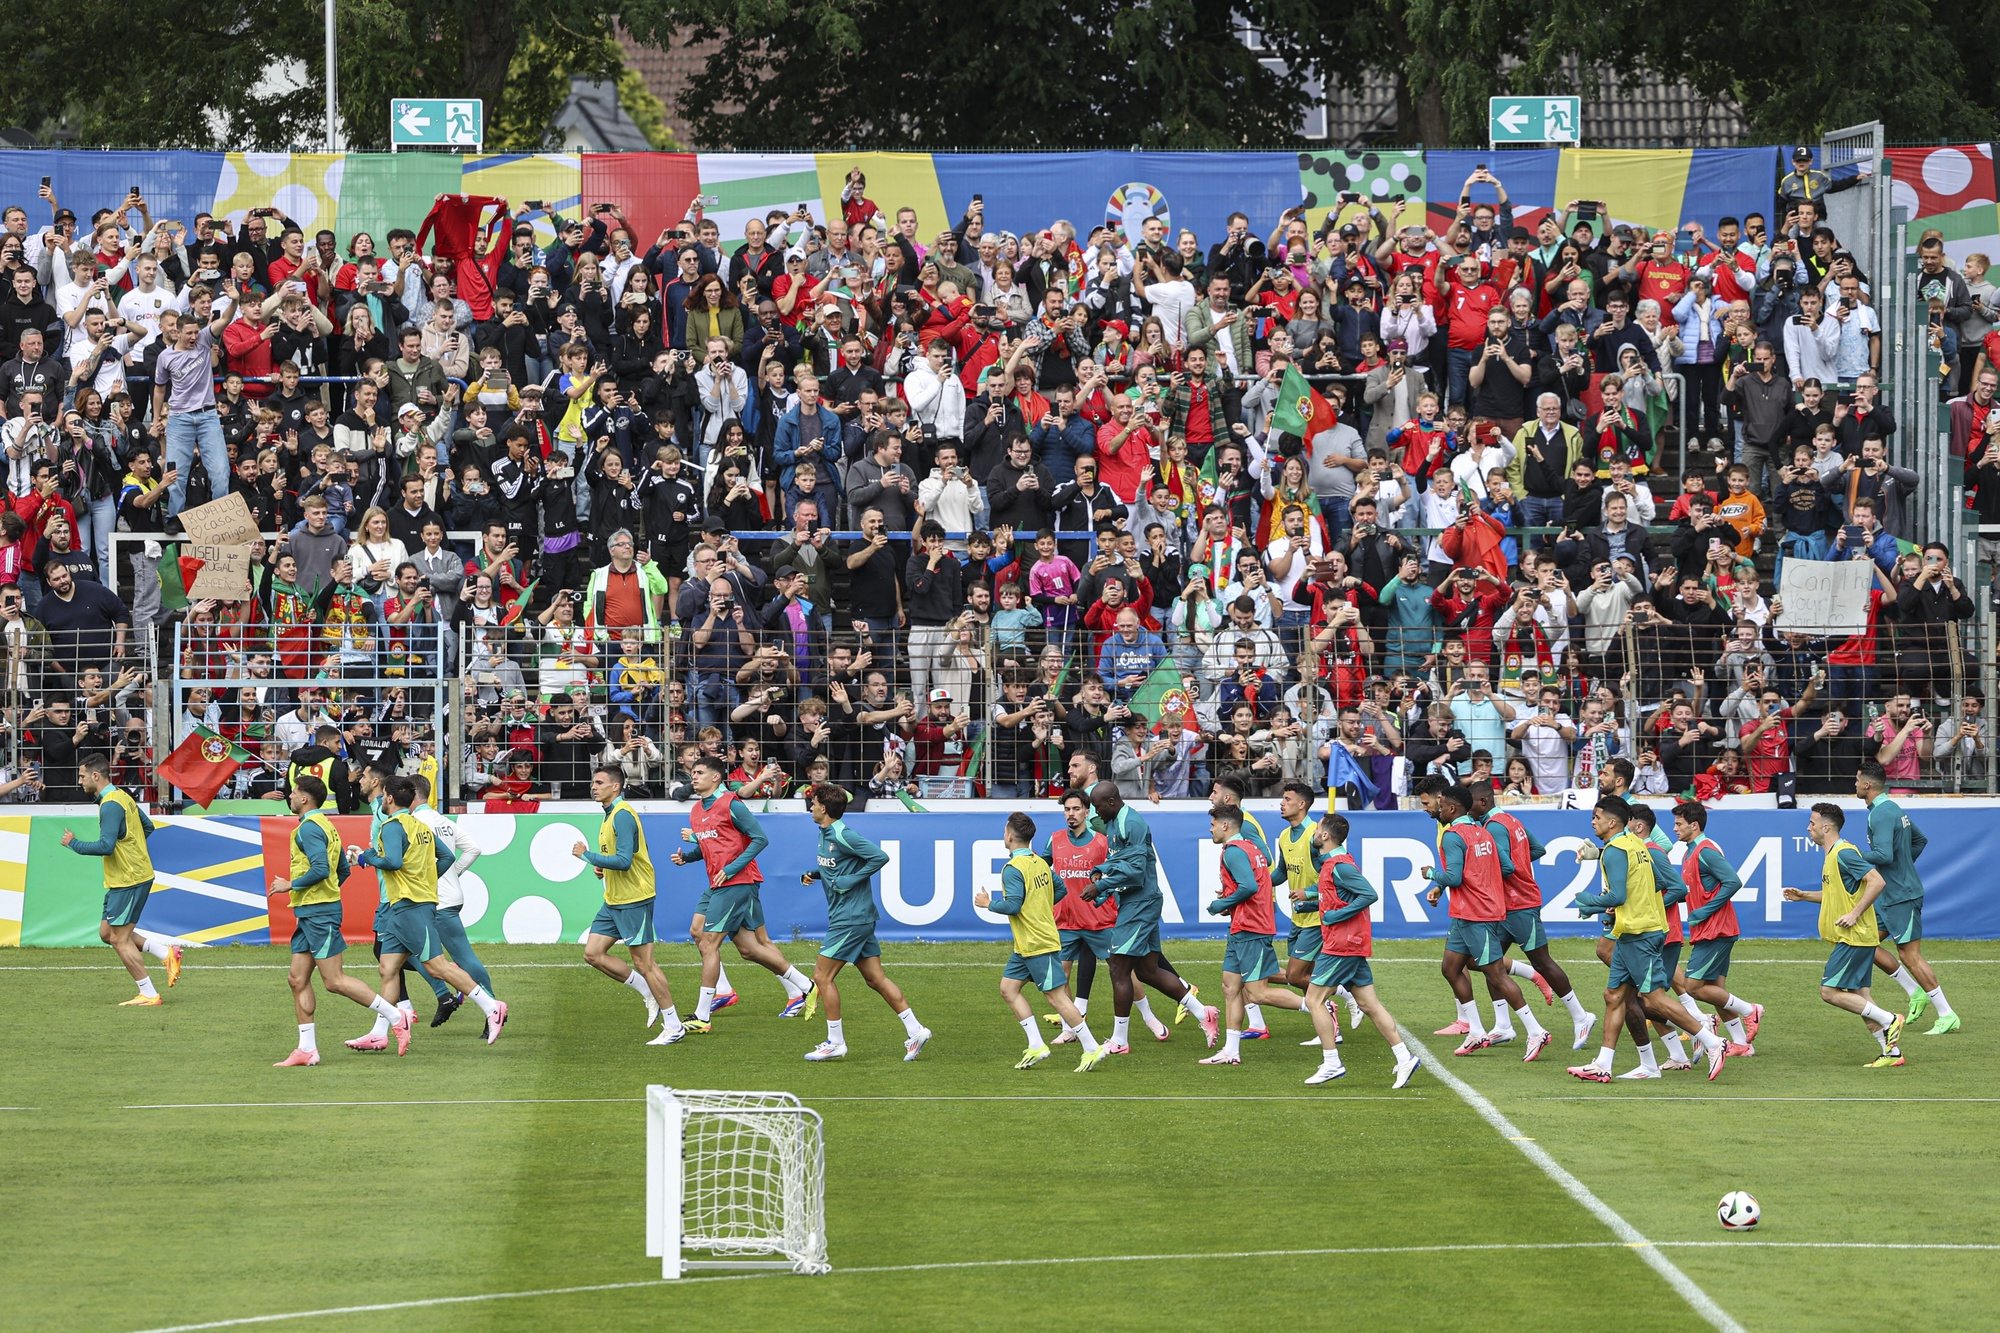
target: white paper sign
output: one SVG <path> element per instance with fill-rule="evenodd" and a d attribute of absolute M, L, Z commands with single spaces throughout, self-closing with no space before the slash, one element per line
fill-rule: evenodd
<path fill-rule="evenodd" d="M 1852 634 L 1865 630 L 1870 589 L 1875 586 L 1873 560 L 1865 558 L 1841 561 L 1815 561 L 1787 558 L 1783 561 L 1779 594 L 1783 606 L 1775 624 L 1779 630 L 1819 635 Z"/>

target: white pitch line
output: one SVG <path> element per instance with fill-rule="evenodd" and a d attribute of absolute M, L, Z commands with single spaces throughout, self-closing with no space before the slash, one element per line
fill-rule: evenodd
<path fill-rule="evenodd" d="M 1204 1253 L 1026 1258 L 835 1268 L 821 1279 L 927 1272 L 1130 1263 L 1341 1257 L 1390 1257 L 1447 1253 L 1492 1253 L 1632 1248 L 1624 1241 L 1455 1244 L 1303 1249 Z M 695 1283 L 733 1282 L 787 1276 L 781 1273 L 740 1273 L 688 1277 L 677 1280 L 657 1279 L 430 1298 L 259 1315 L 157 1328 L 143 1333 L 199 1333 L 209 1330 L 318 1318 L 403 1311 L 457 1305 L 651 1288 L 670 1289 Z M 1714 1241 L 1658 1242 L 1660 1248 L 1764 1248 L 1902 1250 L 1997 1250 L 2000 1245 L 1983 1244 L 1844 1242 L 1789 1242 L 1738 1238 Z"/>
<path fill-rule="evenodd" d="M 1415 1037 L 1405 1030 L 1404 1041 L 1418 1054 L 1433 1076 L 1454 1092 L 1490 1126 L 1513 1145 L 1576 1202 L 1592 1214 L 1663 1279 L 1699 1315 L 1719 1333 L 1745 1333 L 1741 1325 L 1638 1230 L 1587 1187 L 1538 1144 L 1524 1135 L 1490 1100 L 1434 1058 Z"/>
<path fill-rule="evenodd" d="M 1133 1095 L 1049 1094 L 1015 1094 L 1011 1095 L 857 1095 L 813 1096 L 815 1102 L 919 1103 L 984 1102 L 1392 1102 L 1422 1099 L 1422 1095 L 1312 1094 L 1187 1094 Z M 581 1097 L 573 1098 L 394 1099 L 331 1101 L 292 1101 L 124 1105 L 117 1109 L 129 1111 L 201 1110 L 219 1109 L 384 1108 L 426 1106 L 489 1106 L 567 1104 L 632 1104 L 644 1101 L 639 1097 Z"/>

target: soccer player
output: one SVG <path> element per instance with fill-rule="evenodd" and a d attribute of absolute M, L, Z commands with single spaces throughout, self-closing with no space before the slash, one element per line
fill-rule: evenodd
<path fill-rule="evenodd" d="M 1731 953 L 1740 929 L 1731 899 L 1741 888 L 1740 877 L 1705 831 L 1708 811 L 1702 803 L 1693 800 L 1679 802 L 1673 809 L 1676 836 L 1685 848 L 1680 873 L 1687 887 L 1687 931 L 1690 945 L 1684 967 L 1674 978 L 1683 1006 L 1700 1020 L 1697 1002 L 1713 1005 L 1731 1035 L 1727 1053 L 1731 1058 L 1754 1056 L 1754 1039 L 1762 1020 L 1764 1006 L 1743 1001 L 1728 990 L 1727 977 Z"/>
<path fill-rule="evenodd" d="M 312 975 L 317 971 L 328 993 L 349 998 L 393 1025 L 398 1017 L 397 1007 L 359 980 L 344 973 L 341 955 L 345 949 L 340 885 L 347 872 L 340 836 L 321 809 L 327 798 L 326 788 L 317 776 L 301 775 L 295 778 L 286 803 L 299 820 L 288 839 L 290 851 L 288 876 L 274 879 L 267 894 L 287 893 L 295 918 L 288 980 L 293 997 L 298 1028 L 298 1047 L 273 1067 L 307 1067 L 319 1065 Z"/>
<path fill-rule="evenodd" d="M 1546 997 L 1559 997 L 1568 1011 L 1574 1027 L 1573 1049 L 1584 1049 L 1597 1017 L 1585 1009 L 1574 992 L 1566 971 L 1552 958 L 1541 919 L 1542 895 L 1533 868 L 1547 849 L 1513 813 L 1495 808 L 1491 783 L 1477 783 L 1468 789 L 1472 804 L 1468 812 L 1472 819 L 1492 832 L 1505 849 L 1511 869 L 1504 879 L 1506 913 L 1501 924 L 1506 941 L 1519 947 L 1528 959 L 1527 964 L 1509 964 L 1509 974 L 1518 977 L 1525 971 Z M 1530 1062 L 1541 1052 L 1531 1034 L 1526 1062 Z M 1504 1016 L 1504 1010 L 1496 1003 L 1496 1019 Z"/>
<path fill-rule="evenodd" d="M 1060 941 L 1053 910 L 1056 899 L 1068 891 L 1058 885 L 1047 863 L 1031 851 L 1036 826 L 1027 814 L 1017 811 L 1007 816 L 1002 842 L 1011 857 L 1001 870 L 1001 894 L 996 897 L 983 888 L 974 892 L 974 905 L 1008 916 L 1015 947 L 1006 964 L 1000 990 L 1028 1039 L 1028 1047 L 1014 1068 L 1027 1069 L 1047 1059 L 1052 1052 L 1041 1040 L 1023 987 L 1033 983 L 1053 1005 L 1083 1051 L 1075 1072 L 1088 1072 L 1103 1062 L 1111 1048 L 1096 1042 L 1085 1017 L 1071 1000 L 1061 967 Z M 1114 986 L 1118 960 L 1114 955 Z"/>
<path fill-rule="evenodd" d="M 1048 863 L 1062 892 L 1056 899 L 1054 913 L 1061 941 L 1062 960 L 1078 1012 L 1086 1014 L 1099 961 L 1109 964 L 1110 929 L 1116 918 L 1116 901 L 1089 902 L 1090 871 L 1106 859 L 1109 845 L 1101 832 L 1092 829 L 1089 803 L 1081 791 L 1069 791 L 1062 799 L 1064 826 L 1053 831 L 1044 841 L 1039 853 Z M 1154 1015 L 1144 993 L 1135 998 L 1135 1007 L 1157 1041 L 1170 1040 L 1170 1029 Z M 1044 1021 L 1062 1026 L 1051 1045 L 1067 1044 L 1077 1040 L 1059 1013 L 1044 1014 Z"/>
<path fill-rule="evenodd" d="M 849 829 L 842 820 L 849 802 L 845 790 L 831 784 L 816 784 L 807 793 L 807 811 L 820 830 L 816 869 L 803 876 L 805 882 L 819 881 L 828 901 L 828 924 L 811 980 L 826 1014 L 827 1038 L 803 1058 L 816 1062 L 840 1059 L 847 1055 L 837 977 L 843 966 L 854 965 L 868 986 L 881 996 L 905 1027 L 904 1061 L 915 1061 L 934 1034 L 921 1024 L 899 987 L 883 970 L 875 928 L 878 920 L 871 880 L 890 860 L 883 848 Z"/>
<path fill-rule="evenodd" d="M 432 791 L 430 779 L 421 773 L 410 777 L 416 789 L 418 803 L 411 814 L 431 831 L 438 847 L 439 868 L 439 905 L 436 921 L 439 937 L 446 952 L 464 971 L 491 994 L 494 989 L 488 970 L 473 948 L 461 919 L 464 896 L 459 875 L 482 855 L 476 844 L 460 830 L 456 823 L 430 804 Z M 463 995 L 452 991 L 441 1003 L 429 1026 L 438 1027 L 448 1020 L 466 1000 Z"/>
<path fill-rule="evenodd" d="M 1108 845 L 1107 860 L 1093 871 L 1093 900 L 1099 902 L 1116 893 L 1119 907 L 1113 928 L 1111 967 L 1114 990 L 1114 1027 L 1108 1050 L 1111 1055 L 1129 1054 L 1129 1023 L 1136 980 L 1176 1000 L 1201 1024 L 1208 1047 L 1213 1048 L 1218 1037 L 1216 1011 L 1202 1004 L 1186 981 L 1158 966 L 1162 900 L 1157 875 L 1157 863 L 1149 826 L 1123 800 L 1114 783 L 1100 781 L 1091 792 L 1092 807 L 1103 823 Z"/>
<path fill-rule="evenodd" d="M 1420 1066 L 1420 1059 L 1404 1044 L 1397 1024 L 1374 990 L 1369 958 L 1372 953 L 1372 929 L 1369 912 L 1380 894 L 1362 875 L 1345 847 L 1350 825 L 1343 815 L 1328 813 L 1317 822 L 1312 836 L 1321 858 L 1318 902 L 1322 939 L 1307 997 L 1307 1008 L 1320 1032 L 1322 1052 L 1321 1067 L 1304 1082 L 1316 1086 L 1346 1074 L 1338 1050 L 1330 997 L 1343 986 L 1372 1021 L 1396 1058 L 1392 1088 L 1402 1089 Z"/>
<path fill-rule="evenodd" d="M 1685 997 L 1679 981 L 1684 942 L 1681 905 L 1686 893 L 1685 879 L 1675 871 L 1670 858 L 1671 845 L 1661 828 L 1655 811 L 1642 801 L 1629 800 L 1632 817 L 1628 827 L 1634 835 L 1645 840 L 1655 868 L 1665 911 L 1666 931 L 1662 949 L 1662 963 L 1676 1002 L 1685 1005 Z M 1650 1056 L 1654 1064 L 1658 1062 L 1652 1050 L 1652 1028 L 1662 1028 L 1668 1059 L 1658 1067 L 1667 1072 L 1688 1071 L 1693 1067 L 1678 1030 L 1656 1023 L 1648 1027 L 1639 1006 L 1627 1006 L 1627 1023 L 1641 1049 L 1642 1066 Z M 1705 1023 L 1705 1017 L 1694 1010 L 1697 1023 Z"/>
<path fill-rule="evenodd" d="M 369 808 L 370 822 L 369 847 L 378 847 L 381 830 L 387 818 L 384 808 L 385 785 L 395 776 L 392 770 L 378 765 L 367 765 L 360 770 L 355 784 Z M 433 990 L 438 1006 L 431 1025 L 438 1027 L 461 1002 L 457 995 L 427 971 L 406 962 L 406 970 L 417 972 Z M 373 928 L 373 953 L 379 965 L 390 909 L 387 887 L 385 882 L 381 888 Z M 351 1049 L 380 1051 L 387 1049 L 389 1028 L 378 1021 L 371 1033 L 344 1043 Z M 410 983 L 406 977 L 399 985 L 397 1007 L 410 1012 L 414 1020 L 414 1003 L 409 994 Z"/>
<path fill-rule="evenodd" d="M 1923 957 L 1921 912 L 1924 889 L 1914 864 L 1927 845 L 1927 839 L 1886 791 L 1887 779 L 1883 765 L 1873 759 L 1862 762 L 1855 778 L 1855 792 L 1868 806 L 1867 828 L 1869 847 L 1861 855 L 1882 874 L 1884 887 L 1874 906 L 1883 943 L 1894 943 L 1895 953 L 1878 945 L 1874 964 L 1898 982 L 1908 996 L 1907 1022 L 1914 1022 L 1930 1004 L 1937 1008 L 1939 1017 L 1925 1035 L 1943 1035 L 1959 1030 L 1962 1021 L 1949 1004 L 1932 968 Z"/>
<path fill-rule="evenodd" d="M 1831 802 L 1814 803 L 1807 827 L 1810 840 L 1824 851 L 1820 890 L 1783 889 L 1785 901 L 1811 901 L 1819 904 L 1818 926 L 1821 939 L 1833 946 L 1822 976 L 1821 997 L 1828 1004 L 1860 1016 L 1878 1043 L 1879 1055 L 1865 1068 L 1895 1068 L 1905 1063 L 1899 1043 L 1906 1019 L 1873 1004 L 1869 981 L 1881 935 L 1873 907 L 1886 888 L 1885 877 L 1854 845 L 1843 838 L 1844 812 Z"/>
<path fill-rule="evenodd" d="M 1244 836 L 1255 844 L 1263 854 L 1267 867 L 1274 859 L 1270 842 L 1256 816 L 1243 808 L 1242 803 L 1248 793 L 1247 786 L 1233 774 L 1223 773 L 1215 776 L 1211 784 L 1211 805 L 1228 805 L 1237 808 L 1242 814 Z M 1259 1004 L 1251 1002 L 1246 1005 L 1246 1025 L 1243 1040 L 1267 1040 L 1271 1036 Z"/>
<path fill-rule="evenodd" d="M 1529 1035 L 1527 1060 L 1536 1058 L 1549 1040 L 1510 974 L 1504 955 L 1507 939 L 1502 927 L 1506 913 L 1506 877 L 1514 872 L 1508 851 L 1487 828 L 1470 818 L 1471 794 L 1463 785 L 1451 785 L 1435 796 L 1436 817 L 1446 826 L 1439 841 L 1440 865 L 1425 872 L 1432 885 L 1425 898 L 1433 907 L 1447 890 L 1450 894 L 1448 909 L 1451 923 L 1440 968 L 1448 981 L 1469 966 L 1484 975 L 1497 1012 L 1502 1004 L 1519 1019 Z M 1476 1004 L 1468 998 L 1458 1003 L 1458 1019 L 1468 1025 L 1467 1039 L 1453 1054 L 1467 1056 L 1496 1043 L 1482 1029 Z"/>
<path fill-rule="evenodd" d="M 670 858 L 675 865 L 687 865 L 699 857 L 710 880 L 700 908 L 701 929 L 697 939 L 702 961 L 702 982 L 696 1010 L 686 1025 L 697 1034 L 709 1031 L 721 967 L 721 944 L 726 938 L 734 943 L 739 955 L 766 968 L 787 984 L 789 1011 L 796 996 L 805 995 L 804 1013 L 812 1013 L 811 982 L 757 932 L 764 923 L 760 897 L 762 878 L 756 859 L 769 841 L 749 807 L 726 787 L 726 769 L 720 760 L 704 755 L 693 761 L 689 779 L 696 797 L 689 809 L 689 824 L 697 854 L 677 849 Z"/>
<path fill-rule="evenodd" d="M 1708 1076 L 1712 1080 L 1721 1072 L 1726 1056 L 1724 1043 L 1665 994 L 1669 979 L 1661 959 L 1666 927 L 1663 876 L 1649 847 L 1630 827 L 1631 807 L 1620 797 L 1603 797 L 1593 809 L 1592 828 L 1603 844 L 1595 859 L 1599 860 L 1603 892 L 1578 894 L 1574 901 L 1579 913 L 1613 912 L 1613 949 L 1606 991 L 1602 1046 L 1593 1062 L 1567 1070 L 1573 1077 L 1597 1083 L 1610 1083 L 1616 1041 L 1628 1007 L 1641 1007 L 1656 1020 L 1691 1032 L 1708 1060 Z M 1661 1076 L 1651 1055 L 1650 1042 L 1641 1041 L 1642 1065 L 1619 1078 L 1657 1078 Z"/>
<path fill-rule="evenodd" d="M 1088 804 L 1092 792 L 1102 779 L 1098 760 L 1090 750 L 1072 750 L 1067 766 L 1067 790 L 1082 794 Z M 1144 990 L 1140 989 L 1135 992 L 1134 1006 L 1140 1017 L 1157 1041 L 1170 1040 L 1170 1030 L 1156 1015 Z M 1180 981 L 1199 997 L 1198 987 L 1180 977 L 1178 971 L 1162 952 L 1156 950 L 1150 959 L 1155 969 Z M 1104 823 L 1092 807 L 1087 827 L 1099 835 L 1104 833 Z M 1173 1010 L 1173 1025 L 1178 1026 L 1190 1015 L 1187 1006 L 1177 1004 Z M 1090 893 L 1081 893 L 1087 899 Z"/>
<path fill-rule="evenodd" d="M 1208 1065 L 1239 1065 L 1248 1005 L 1253 1002 L 1303 1009 L 1303 999 L 1266 983 L 1280 971 L 1275 952 L 1275 909 L 1270 869 L 1259 842 L 1245 835 L 1244 813 L 1239 805 L 1218 803 L 1210 808 L 1211 840 L 1223 848 L 1221 860 L 1222 890 L 1207 906 L 1209 914 L 1230 916 L 1231 924 L 1223 965 L 1224 1008 L 1226 1025 L 1223 1050 L 1197 1062 Z"/>
<path fill-rule="evenodd" d="M 1316 825 L 1308 821 L 1314 797 L 1311 788 L 1302 782 L 1288 781 L 1281 788 L 1280 811 L 1285 823 L 1271 843 L 1273 872 L 1282 870 L 1288 891 L 1290 927 L 1283 983 L 1302 990 L 1308 989 L 1320 953 L 1322 919 L 1318 908 L 1321 857 L 1316 839 Z M 1349 1027 L 1358 1027 L 1362 1012 L 1351 994 L 1342 989 L 1338 997 L 1347 1000 Z M 1299 1044 L 1316 1047 L 1323 1040 L 1316 1034 Z M 1341 1039 L 1336 1022 L 1336 1043 Z"/>
<path fill-rule="evenodd" d="M 584 959 L 591 967 L 639 994 L 647 1010 L 643 1031 L 660 1022 L 661 1030 L 647 1045 L 671 1045 L 688 1035 L 673 1000 L 669 983 L 654 958 L 657 879 L 643 827 L 624 797 L 625 772 L 622 766 L 612 762 L 593 769 L 590 791 L 604 811 L 595 852 L 579 839 L 571 853 L 591 866 L 603 883 L 603 903 L 584 938 Z M 631 957 L 630 966 L 609 954 L 615 943 L 624 943 Z"/>
<path fill-rule="evenodd" d="M 164 1003 L 149 974 L 144 958 L 149 955 L 165 961 L 169 989 L 178 982 L 182 965 L 181 947 L 141 933 L 136 929 L 151 892 L 154 872 L 146 842 L 155 827 L 131 796 L 111 783 L 109 762 L 103 755 L 91 754 L 79 763 L 79 783 L 99 806 L 99 837 L 82 841 L 66 829 L 61 843 L 77 854 L 103 858 L 102 883 L 105 895 L 99 937 L 112 948 L 137 984 L 138 994 L 119 1007 L 157 1007 Z"/>
<path fill-rule="evenodd" d="M 384 821 L 378 833 L 378 846 L 349 850 L 349 862 L 367 865 L 377 870 L 389 899 L 386 937 L 380 937 L 382 992 L 386 998 L 396 998 L 406 960 L 427 965 L 428 974 L 467 994 L 486 1017 L 485 1037 L 488 1045 L 495 1043 L 508 1018 L 508 1005 L 494 998 L 443 953 L 436 929 L 438 862 L 432 833 L 410 813 L 416 802 L 416 789 L 410 778 L 396 777 L 387 782 L 383 795 Z M 407 1053 L 414 1013 L 399 1008 L 400 1023 L 393 1023 L 399 1056 Z"/>

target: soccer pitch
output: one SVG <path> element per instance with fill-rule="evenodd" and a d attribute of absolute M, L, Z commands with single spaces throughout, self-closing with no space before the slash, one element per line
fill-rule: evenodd
<path fill-rule="evenodd" d="M 766 973 L 731 962 L 742 1002 L 675 1047 L 646 1048 L 639 1000 L 584 966 L 575 947 L 482 949 L 513 1015 L 497 1046 L 483 1044 L 470 1006 L 441 1029 L 420 1028 L 407 1059 L 344 1050 L 369 1017 L 345 999 L 319 997 L 321 1067 L 276 1070 L 296 1035 L 279 949 L 198 952 L 162 1009 L 118 1009 L 132 989 L 107 949 L 0 954 L 6 1322 L 16 1327 L 130 1330 L 299 1324 L 325 1328 L 541 1328 L 679 1317 L 729 1327 L 1207 1326 L 1285 1322 L 1337 1305 L 1390 1326 L 1697 1328 L 1943 1328 L 1987 1325 L 2000 1224 L 1991 1020 L 2000 1009 L 2000 946 L 1926 943 L 1966 1028 L 1946 1038 L 1905 1037 L 1906 1067 L 1866 1072 L 1874 1048 L 1859 1022 L 1817 999 L 1822 946 L 1743 941 L 1731 989 L 1768 1007 L 1756 1058 L 1646 1084 L 1590 1085 L 1566 1078 L 1568 1022 L 1535 1004 L 1559 1040 L 1534 1066 L 1515 1045 L 1456 1060 L 1432 1030 L 1452 1017 L 1432 942 L 1378 944 L 1377 988 L 1428 1055 L 1408 1090 L 1391 1092 L 1389 1052 L 1367 1026 L 1343 1045 L 1348 1077 L 1314 1090 L 1302 1016 L 1273 1013 L 1273 1040 L 1246 1044 L 1241 1068 L 1197 1068 L 1202 1035 L 1191 1020 L 1091 1074 L 1073 1074 L 1074 1046 L 1032 1071 L 1013 1071 L 1022 1036 L 996 993 L 1004 946 L 886 944 L 884 962 L 936 1037 L 919 1062 L 902 1062 L 900 1024 L 851 971 L 842 976 L 849 1058 L 817 1067 L 802 1061 L 824 1025 L 777 1018 L 783 992 Z M 791 1090 L 825 1117 L 831 1276 L 700 1277 L 666 1284 L 644 1252 L 645 1085 Z M 1169 943 L 1169 954 L 1209 1000 L 1220 1000 L 1217 943 Z M 1722 1232 L 1714 1205 L 1731 1188 L 1758 1196 L 1764 1225 L 1747 1235 Z M 1557 948 L 1592 1010 L 1605 975 L 1582 940 Z M 692 948 L 660 949 L 684 1013 L 695 995 Z M 1112 1003 L 1101 971 L 1091 1025 L 1103 1037 Z M 366 949 L 348 950 L 351 972 L 372 973 Z M 811 944 L 785 947 L 809 969 Z"/>

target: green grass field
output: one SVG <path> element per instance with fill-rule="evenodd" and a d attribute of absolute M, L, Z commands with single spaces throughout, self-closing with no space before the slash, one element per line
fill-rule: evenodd
<path fill-rule="evenodd" d="M 532 1328 L 684 1316 L 722 1327 L 1021 1327 L 1027 1318 L 1104 1326 L 1292 1323 L 1329 1303 L 1396 1325 L 1591 1326 L 1685 1330 L 1702 1322 L 1683 1296 L 1427 1066 L 1404 1093 L 1389 1091 L 1389 1055 L 1371 1029 L 1347 1039 L 1348 1078 L 1318 1090 L 1300 1086 L 1317 1061 L 1302 1017 L 1284 1014 L 1238 1069 L 1197 1068 L 1202 1038 L 1192 1022 L 1085 1077 L 1063 1059 L 1015 1073 L 1021 1035 L 996 994 L 1000 946 L 888 946 L 885 961 L 937 1038 L 919 1063 L 901 1063 L 901 1026 L 849 973 L 846 1062 L 812 1067 L 801 1061 L 823 1025 L 778 1019 L 780 988 L 747 964 L 730 970 L 746 1001 L 674 1048 L 644 1047 L 639 1003 L 560 948 L 492 947 L 485 954 L 515 1015 L 496 1047 L 483 1045 L 470 1007 L 442 1030 L 421 1029 L 408 1058 L 354 1055 L 339 1044 L 368 1026 L 359 1007 L 320 997 L 320 1068 L 274 1070 L 296 1036 L 277 949 L 202 952 L 161 1009 L 115 1009 L 132 990 L 105 950 L 0 954 L 5 1322 L 21 1328 L 151 1329 L 279 1315 L 339 1328 Z M 1990 942 L 1931 949 L 1966 1028 L 1946 1039 L 1906 1038 L 1906 1068 L 1864 1072 L 1874 1048 L 1856 1021 L 1818 1002 L 1819 945 L 1740 945 L 1733 989 L 1769 1007 L 1758 1058 L 1731 1063 L 1714 1085 L 1695 1073 L 1605 1088 L 1571 1080 L 1563 1011 L 1540 1009 L 1560 1038 L 1536 1066 L 1505 1049 L 1456 1060 L 1430 1031 L 1451 1017 L 1432 944 L 1383 945 L 1380 993 L 1435 1057 L 1621 1217 L 1744 1329 L 1986 1326 L 2000 1199 L 1991 1128 L 2000 953 Z M 832 1275 L 663 1282 L 644 1253 L 643 1090 L 649 1084 L 794 1091 L 825 1117 Z M 1746 1236 L 1721 1232 L 1713 1206 L 1732 1187 L 1758 1195 L 1765 1224 Z M 1218 946 L 1183 944 L 1172 955 L 1216 999 Z M 1581 941 L 1558 950 L 1587 998 L 1604 978 Z M 684 1011 L 695 995 L 691 948 L 663 951 Z M 1093 1028 L 1109 1029 L 1109 981 L 1101 977 Z"/>

